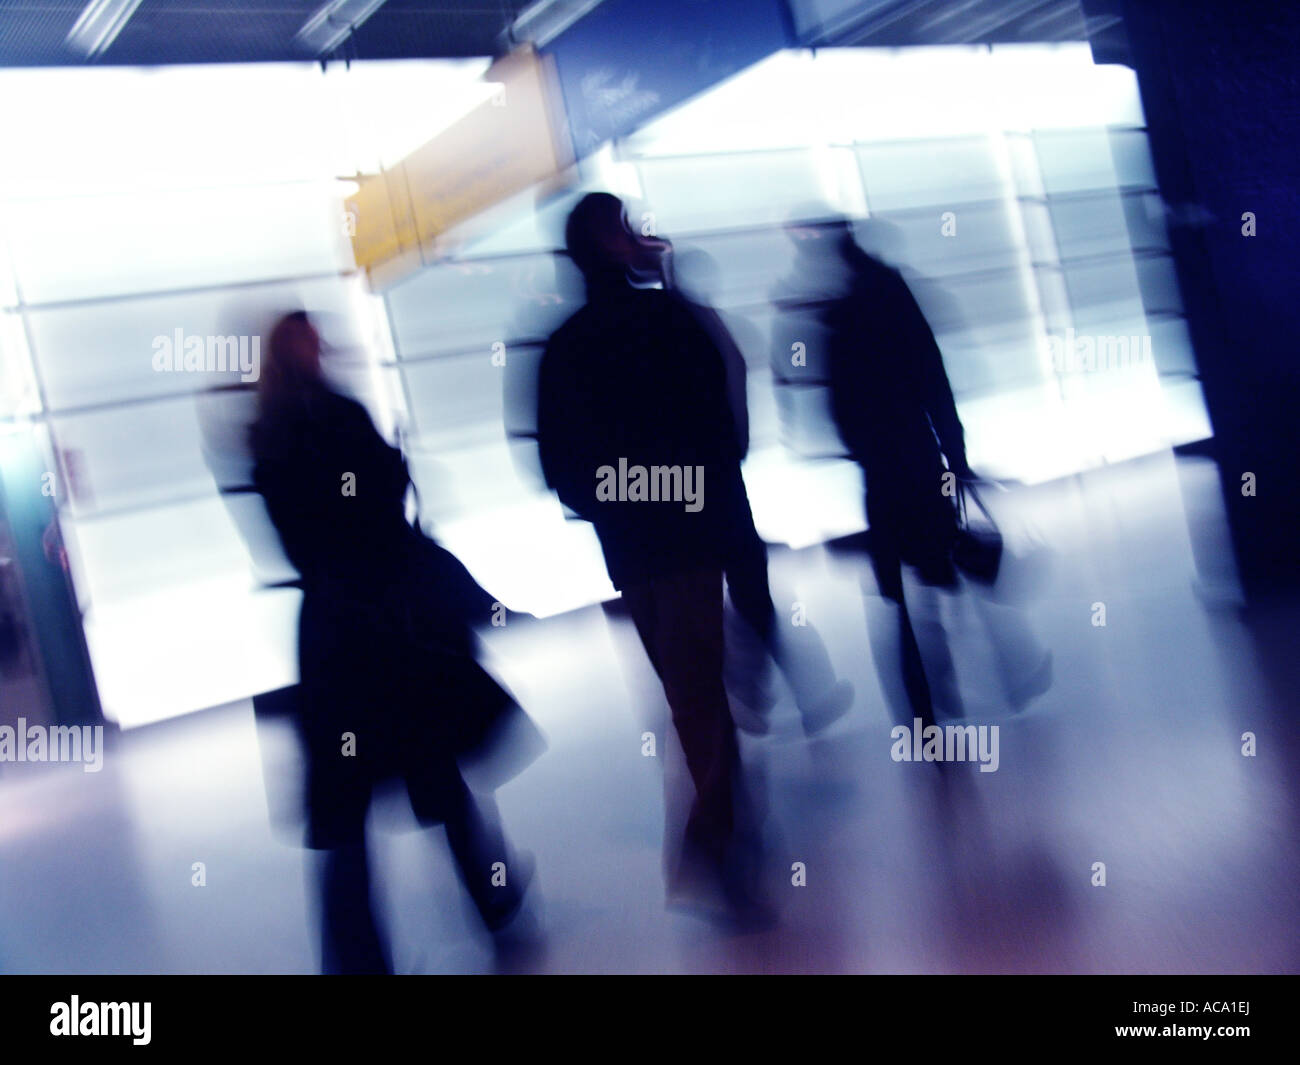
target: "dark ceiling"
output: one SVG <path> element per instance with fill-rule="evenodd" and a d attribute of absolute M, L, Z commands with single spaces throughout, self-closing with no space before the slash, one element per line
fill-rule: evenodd
<path fill-rule="evenodd" d="M 801 36 L 805 44 L 834 46 L 900 47 L 922 45 L 1024 43 L 1090 41 L 1098 62 L 1124 62 L 1127 51 L 1121 16 L 1121 0 L 859 0 L 830 23 L 800 26 Z"/>
<path fill-rule="evenodd" d="M 102 65 L 142 65 L 284 61 L 306 58 L 294 45 L 294 37 L 324 0 L 143 0 L 105 53 L 89 62 Z M 375 59 L 479 57 L 499 54 L 501 34 L 530 0 L 388 0 L 334 53 L 339 57 Z M 0 66 L 82 66 L 88 61 L 67 45 L 67 36 L 86 5 L 86 0 L 0 0 Z"/>
<path fill-rule="evenodd" d="M 104 53 L 87 61 L 66 40 L 88 0 L 0 0 L 0 66 L 160 65 L 165 64 L 300 61 L 312 55 L 295 46 L 295 37 L 325 0 L 143 0 Z M 804 45 L 872 46 L 881 47 L 993 42 L 1091 40 L 1100 61 L 1123 61 L 1124 45 L 1118 0 L 862 0 L 828 5 L 840 13 L 827 24 L 812 22 L 797 26 L 798 37 Z M 455 58 L 499 55 L 507 29 L 532 0 L 386 0 L 330 55 L 350 59 Z M 814 11 L 818 6 L 795 4 L 795 10 Z M 643 0 L 651 6 L 663 0 Z M 671 12 L 673 0 L 662 9 Z"/>

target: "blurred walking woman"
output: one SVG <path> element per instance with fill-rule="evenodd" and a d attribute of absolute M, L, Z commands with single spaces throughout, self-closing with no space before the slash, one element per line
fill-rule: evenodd
<path fill-rule="evenodd" d="M 410 479 L 402 455 L 382 439 L 362 405 L 333 391 L 321 377 L 319 336 L 305 313 L 298 311 L 279 319 L 271 334 L 259 382 L 259 417 L 252 430 L 255 480 L 288 556 L 302 576 L 303 598 L 299 626 L 300 702 L 297 720 L 306 762 L 307 846 L 326 852 L 321 875 L 322 962 L 326 972 L 388 972 L 389 955 L 372 913 L 364 830 L 373 786 L 388 779 L 404 779 L 414 812 L 423 824 L 444 823 L 460 877 L 489 930 L 499 930 L 519 911 L 531 869 L 508 853 L 502 834 L 469 791 L 458 768 L 457 757 L 490 744 L 507 717 L 520 713 L 510 697 L 475 661 L 472 625 L 488 619 L 494 603 L 457 561 L 405 521 L 405 497 Z"/>

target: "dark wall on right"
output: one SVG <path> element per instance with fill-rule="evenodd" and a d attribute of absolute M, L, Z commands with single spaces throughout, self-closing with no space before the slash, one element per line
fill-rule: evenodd
<path fill-rule="evenodd" d="M 1222 473 L 1227 510 L 1243 580 L 1252 599 L 1300 586 L 1300 329 L 1300 272 L 1296 264 L 1300 211 L 1300 5 L 1269 0 L 1122 0 L 1128 51 L 1137 72 L 1162 194 L 1174 212 L 1171 234 Z M 1243 475 L 1255 474 L 1255 496 L 1243 495 Z M 1254 215 L 1255 236 L 1243 235 L 1245 213 Z"/>

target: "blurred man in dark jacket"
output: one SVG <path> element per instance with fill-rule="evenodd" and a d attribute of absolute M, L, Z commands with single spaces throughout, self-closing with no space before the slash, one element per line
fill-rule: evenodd
<path fill-rule="evenodd" d="M 752 915 L 757 908 L 740 871 L 736 827 L 740 784 L 738 746 L 723 683 L 723 577 L 729 528 L 747 504 L 722 354 L 685 303 L 660 289 L 635 287 L 632 280 L 659 278 L 662 243 L 637 238 L 628 226 L 622 202 L 610 194 L 587 195 L 571 213 L 565 232 L 568 252 L 585 277 L 588 302 L 550 338 L 539 371 L 538 446 L 544 475 L 563 503 L 595 527 L 612 583 L 619 589 L 664 689 L 696 793 L 687 822 L 684 855 L 669 871 L 669 901 L 695 902 L 720 897 L 732 911 Z"/>

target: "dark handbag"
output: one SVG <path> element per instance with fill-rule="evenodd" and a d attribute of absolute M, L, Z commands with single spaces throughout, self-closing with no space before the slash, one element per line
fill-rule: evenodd
<path fill-rule="evenodd" d="M 406 593 L 411 608 L 407 631 L 424 656 L 431 689 L 438 693 L 444 738 L 471 787 L 493 791 L 524 771 L 547 747 L 543 734 L 513 696 L 477 659 L 473 627 L 490 623 L 497 603 L 456 556 L 417 528 L 415 562 Z"/>
<path fill-rule="evenodd" d="M 423 650 L 432 673 L 431 687 L 439 693 L 446 739 L 471 787 L 491 792 L 524 771 L 548 747 L 544 735 L 512 695 L 477 660 L 474 628 L 492 623 L 500 604 L 480 585 L 460 559 L 423 530 L 418 488 L 410 481 L 416 504 L 416 515 L 411 527 L 414 539 L 414 561 L 407 590 L 407 601 L 413 604 L 406 629 Z"/>
<path fill-rule="evenodd" d="M 959 497 L 959 525 L 952 553 L 954 565 L 968 578 L 979 583 L 990 584 L 995 583 L 1000 569 L 1004 547 L 1002 535 L 991 515 L 972 485 L 963 483 Z M 983 517 L 972 517 L 967 508 L 967 496 L 982 513 Z"/>
<path fill-rule="evenodd" d="M 422 507 L 418 488 L 412 478 L 407 482 L 415 500 L 415 515 L 411 525 L 416 545 L 416 578 L 422 594 L 432 596 L 444 610 L 466 627 L 477 627 L 490 623 L 499 604 L 477 581 L 460 560 L 424 530 L 421 517 Z"/>
<path fill-rule="evenodd" d="M 540 730 L 507 689 L 470 656 L 441 655 L 434 666 L 444 738 L 471 787 L 494 791 L 526 769 L 548 746 Z"/>
<path fill-rule="evenodd" d="M 463 563 L 451 552 L 416 529 L 414 588 L 437 606 L 442 616 L 464 626 L 473 627 L 490 624 L 497 603 L 493 596 L 481 587 Z"/>

